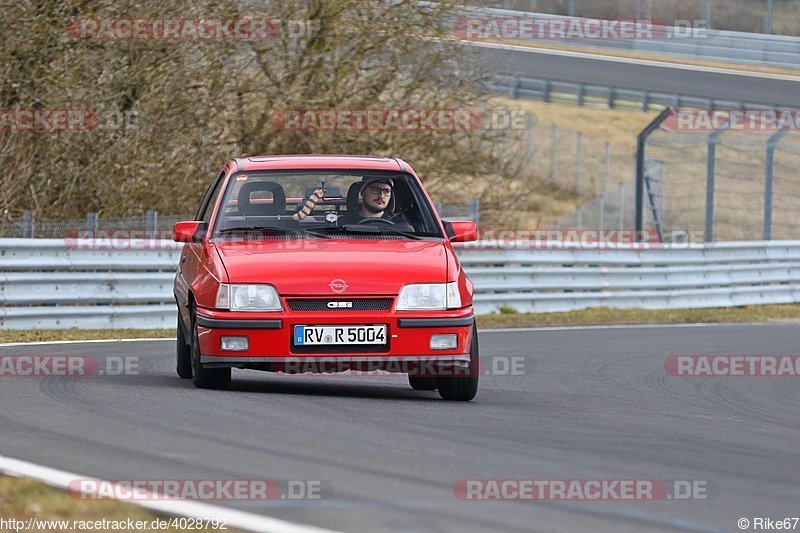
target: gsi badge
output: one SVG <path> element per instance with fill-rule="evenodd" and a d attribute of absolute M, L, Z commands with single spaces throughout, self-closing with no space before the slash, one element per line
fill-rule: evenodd
<path fill-rule="evenodd" d="M 353 308 L 353 304 L 352 302 L 342 301 L 338 302 L 334 301 L 331 301 L 327 303 L 327 307 L 333 309 Z"/>

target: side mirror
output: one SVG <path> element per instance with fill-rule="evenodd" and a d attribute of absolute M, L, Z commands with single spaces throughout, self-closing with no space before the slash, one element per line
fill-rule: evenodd
<path fill-rule="evenodd" d="M 451 242 L 473 242 L 479 240 L 479 231 L 475 222 L 467 221 L 446 221 L 444 225 Z"/>
<path fill-rule="evenodd" d="M 201 243 L 203 240 L 208 227 L 206 222 L 200 221 L 186 221 L 182 222 L 179 222 L 174 225 L 173 236 L 173 240 L 176 242 L 191 243 Z"/>

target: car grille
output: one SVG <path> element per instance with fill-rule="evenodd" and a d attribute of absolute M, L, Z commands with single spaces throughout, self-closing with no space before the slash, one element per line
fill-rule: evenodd
<path fill-rule="evenodd" d="M 390 309 L 392 302 L 392 298 L 355 299 L 344 298 L 326 298 L 322 299 L 287 299 L 288 308 L 292 311 L 308 312 L 319 311 L 329 311 L 333 312 L 342 311 L 385 311 Z M 352 307 L 329 307 L 330 302 L 338 303 L 343 302 L 352 303 Z"/>

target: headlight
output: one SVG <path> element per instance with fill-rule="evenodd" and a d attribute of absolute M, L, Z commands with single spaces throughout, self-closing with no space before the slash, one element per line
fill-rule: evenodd
<path fill-rule="evenodd" d="M 401 289 L 396 308 L 398 310 L 434 310 L 457 309 L 462 307 L 458 286 L 456 282 L 444 284 L 420 284 L 406 285 Z"/>
<path fill-rule="evenodd" d="M 282 311 L 282 306 L 277 291 L 273 286 L 260 284 L 236 285 L 220 284 L 217 295 L 216 302 L 216 308 L 221 309 L 228 309 L 232 311 Z"/>

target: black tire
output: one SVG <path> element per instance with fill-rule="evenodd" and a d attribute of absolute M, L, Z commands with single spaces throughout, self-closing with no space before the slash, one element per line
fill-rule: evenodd
<path fill-rule="evenodd" d="M 464 371 L 464 375 L 459 375 L 452 377 L 436 377 L 436 385 L 442 399 L 450 401 L 471 401 L 477 394 L 479 378 L 479 352 L 476 326 L 473 326 L 473 336 L 470 352 L 470 360 L 469 369 Z"/>
<path fill-rule="evenodd" d="M 436 389 L 436 377 L 427 377 L 413 376 L 409 375 L 408 377 L 409 383 L 412 389 L 420 391 L 432 391 Z"/>
<path fill-rule="evenodd" d="M 194 310 L 192 310 L 192 331 L 191 350 L 192 380 L 194 385 L 199 388 L 223 390 L 228 388 L 231 382 L 231 368 L 219 368 L 211 369 L 207 368 L 200 362 L 201 356 L 197 329 Z"/>
<path fill-rule="evenodd" d="M 189 344 L 186 339 L 181 322 L 180 314 L 178 314 L 177 333 L 177 344 L 176 348 L 177 356 L 177 373 L 180 378 L 185 379 L 192 379 L 192 372 L 191 349 Z"/>

